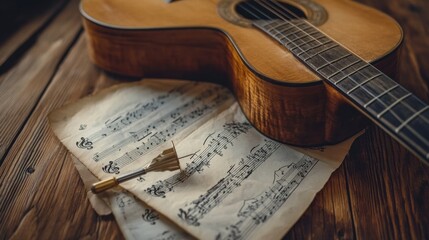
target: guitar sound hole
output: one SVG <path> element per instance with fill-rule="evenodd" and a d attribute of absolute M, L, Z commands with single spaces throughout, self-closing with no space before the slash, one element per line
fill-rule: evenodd
<path fill-rule="evenodd" d="M 302 10 L 292 5 L 282 1 L 261 0 L 257 1 L 253 0 L 246 0 L 244 1 L 240 1 L 235 7 L 235 11 L 242 17 L 246 19 L 253 20 L 264 20 L 283 19 L 288 20 L 300 18 L 306 18 L 306 16 Z"/>

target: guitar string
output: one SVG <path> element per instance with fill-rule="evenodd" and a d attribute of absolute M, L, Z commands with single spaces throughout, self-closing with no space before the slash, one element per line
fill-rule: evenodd
<path fill-rule="evenodd" d="M 315 40 L 318 41 L 318 40 L 293 23 L 289 20 L 292 20 L 292 17 L 286 15 L 282 16 L 265 6 L 264 6 L 256 0 L 254 2 L 258 2 L 260 6 L 264 7 L 267 10 L 281 18 L 283 20 L 289 23 L 295 27 L 300 31 L 309 36 Z M 418 133 L 411 126 L 407 125 L 405 127 L 409 130 L 421 140 L 427 144 L 429 143 L 425 138 Z M 248 5 L 252 8 L 256 10 L 261 14 L 270 19 L 270 16 L 269 16 L 252 5 L 248 4 L 248 2 L 244 2 L 244 4 Z M 263 19 L 247 8 L 241 6 L 243 9 L 255 17 L 259 20 Z M 338 73 L 340 72 L 344 73 L 344 70 L 340 70 L 333 65 L 329 63 L 326 59 L 319 55 L 326 63 L 336 69 Z M 400 118 L 394 111 L 390 111 L 392 114 L 398 121 L 403 122 L 402 118 Z M 376 98 L 376 96 L 370 92 L 363 86 L 360 87 L 373 97 Z M 288 40 L 290 44 L 291 43 L 301 50 L 301 51 L 306 52 L 299 46 L 292 41 Z M 347 77 L 357 84 L 358 84 L 349 74 L 345 74 Z M 411 109 L 416 112 L 417 110 L 411 107 L 405 102 L 402 103 L 405 104 Z M 296 18 L 301 19 L 293 13 L 286 9 L 290 14 L 295 16 Z M 279 33 L 287 39 L 285 35 L 274 28 L 274 30 Z M 304 21 L 306 22 L 317 31 L 319 29 L 316 28 L 305 20 Z M 383 101 L 379 101 L 384 107 L 388 107 Z M 357 74 L 361 74 L 362 76 L 367 77 L 358 71 Z M 372 66 L 372 65 L 364 61 L 368 66 Z M 396 99 L 398 99 L 394 96 L 391 96 Z M 425 106 L 427 104 L 421 103 Z M 397 85 L 401 87 L 398 83 Z M 283 18 L 287 17 L 288 19 Z M 278 11 L 280 10 L 274 9 Z M 327 38 L 331 40 L 333 39 Z M 424 118 L 424 116 L 423 119 L 428 120 Z"/>

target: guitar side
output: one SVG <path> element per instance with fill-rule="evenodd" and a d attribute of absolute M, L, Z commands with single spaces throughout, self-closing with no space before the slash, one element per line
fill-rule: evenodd
<path fill-rule="evenodd" d="M 131 76 L 189 79 L 213 81 L 228 86 L 233 91 L 245 114 L 253 125 L 263 133 L 277 140 L 295 145 L 306 146 L 334 143 L 342 140 L 363 128 L 365 124 L 364 118 L 346 102 L 342 96 L 325 84 L 285 49 L 255 29 L 245 28 L 228 23 L 217 15 L 215 10 L 216 2 L 186 0 L 171 4 L 166 4 L 161 1 L 140 1 L 131 9 L 119 9 L 113 17 L 111 12 L 91 12 L 94 7 L 90 4 L 98 4 L 98 9 L 103 9 L 103 0 L 87 0 L 82 3 L 82 9 L 91 58 L 97 65 L 108 71 Z M 385 71 L 395 69 L 398 47 L 402 39 L 401 29 L 391 18 L 374 10 L 349 1 L 321 1 L 328 11 L 330 18 L 320 29 L 368 61 L 375 62 L 376 66 Z M 164 13 L 161 20 L 153 14 L 141 18 L 132 14 L 136 9 L 150 13 L 156 12 L 156 7 L 161 8 Z M 373 24 L 359 31 L 357 36 L 346 37 L 359 26 L 366 26 L 368 18 L 375 19 L 379 27 L 374 29 Z M 169 14 L 183 10 L 182 15 L 201 14 L 193 20 L 186 18 L 181 23 L 176 15 L 168 21 Z M 339 17 L 337 11 L 342 17 L 349 16 L 350 20 L 335 22 Z M 381 29 L 381 37 L 375 38 L 372 34 Z M 130 16 L 128 20 L 123 18 L 127 10 Z M 355 17 L 359 15 L 366 16 L 359 21 Z M 345 26 L 353 22 L 355 27 Z"/>

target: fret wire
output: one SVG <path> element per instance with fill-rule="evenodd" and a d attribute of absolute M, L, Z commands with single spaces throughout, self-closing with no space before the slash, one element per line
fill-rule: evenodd
<path fill-rule="evenodd" d="M 364 105 L 364 109 L 365 108 L 373 102 L 386 94 L 396 88 L 400 86 L 398 84 L 386 90 L 380 94 L 376 96 L 367 103 Z"/>
<path fill-rule="evenodd" d="M 281 23 L 288 24 L 289 24 L 289 23 L 285 21 L 281 22 L 283 21 L 270 21 L 272 22 L 267 21 L 267 23 L 263 25 L 260 26 L 263 28 L 268 28 L 266 27 L 274 23 L 276 24 L 280 23 L 281 25 Z"/>
<path fill-rule="evenodd" d="M 319 33 L 321 33 L 319 31 L 315 30 L 312 32 L 307 32 L 307 34 L 313 37 L 312 34 Z M 326 37 L 324 36 L 322 35 L 322 37 Z"/>
<path fill-rule="evenodd" d="M 290 23 L 291 24 L 297 27 L 304 26 L 302 25 L 308 26 L 305 21 L 297 21 L 299 20 L 295 21 L 295 23 L 291 21 L 289 21 Z"/>
<path fill-rule="evenodd" d="M 396 134 L 397 133 L 406 125 L 411 121 L 417 117 L 419 115 L 429 109 L 429 105 L 426 105 L 428 106 L 422 108 L 422 109 L 417 112 L 416 112 L 409 118 L 405 121 L 399 126 L 395 129 Z"/>
<path fill-rule="evenodd" d="M 349 53 L 345 55 L 332 61 L 326 63 L 316 69 L 316 71 L 318 71 L 323 68 L 334 63 L 339 61 L 352 55 L 352 54 Z"/>
<path fill-rule="evenodd" d="M 301 45 L 295 44 L 295 47 L 291 48 L 290 47 L 290 51 L 294 51 L 296 48 L 300 48 L 305 45 L 307 44 L 307 45 L 311 42 L 319 40 L 320 38 L 324 38 L 324 36 L 317 38 L 311 40 L 307 42 L 305 42 L 302 44 Z M 319 42 L 323 45 L 317 45 L 319 46 L 326 45 L 324 44 L 328 43 L 332 41 L 327 41 L 325 42 Z M 292 40 L 287 39 L 290 41 Z M 295 40 L 297 40 L 296 38 Z"/>
<path fill-rule="evenodd" d="M 429 142 L 420 134 L 414 130 L 415 129 L 408 125 L 405 125 L 409 131 L 415 135 L 415 137 L 416 137 L 427 144 L 429 144 Z M 408 94 L 404 96 L 397 100 L 398 101 L 394 103 L 390 106 L 389 107 L 391 108 L 402 100 L 406 98 L 411 95 L 413 94 L 409 93 Z M 399 122 L 403 121 L 393 110 L 391 113 Z M 386 112 L 387 112 L 388 108 L 386 111 L 386 108 L 383 112 L 377 115 L 377 118 L 380 119 L 379 116 L 380 116 Z M 385 106 L 387 105 L 382 102 L 380 103 Z M 415 142 L 410 139 L 409 140 L 411 142 Z M 394 87 L 398 87 L 400 85 L 397 85 Z M 389 121 L 385 120 L 386 121 L 387 121 L 389 125 Z M 407 104 L 406 104 L 407 106 L 409 105 Z M 413 110 L 415 111 L 414 108 Z"/>
<path fill-rule="evenodd" d="M 303 51 L 304 52 L 297 54 L 298 58 L 302 53 L 307 53 L 309 51 L 322 46 L 325 44 L 321 44 L 319 45 L 313 46 L 305 51 L 301 49 L 299 49 Z M 314 55 L 309 58 L 316 56 Z M 306 61 L 306 59 L 303 60 Z"/>
<path fill-rule="evenodd" d="M 382 76 L 381 72 L 380 74 L 374 75 L 373 77 L 369 78 L 366 80 L 360 83 L 348 91 L 347 94 L 349 94 L 358 88 L 362 86 L 366 83 L 380 76 Z"/>
<path fill-rule="evenodd" d="M 406 125 L 408 130 L 416 136 L 414 137 L 416 137 L 427 145 L 429 145 L 429 143 L 427 139 L 426 139 L 420 134 L 413 129 L 415 128 L 413 128 L 408 125 Z M 422 150 L 424 151 L 422 152 L 426 152 L 426 150 L 422 148 L 418 145 L 416 146 L 421 149 Z M 416 142 L 408 138 L 410 142 L 414 142 L 414 143 Z M 428 155 L 426 156 L 429 156 L 429 152 L 427 152 Z"/>
<path fill-rule="evenodd" d="M 377 96 L 374 97 L 371 101 L 364 105 L 365 108 L 373 102 L 381 97 L 390 92 L 398 87 L 400 87 L 400 85 L 396 84 L 396 85 L 386 90 L 382 93 Z M 423 137 L 410 126 L 404 124 L 407 128 L 410 131 L 418 138 L 422 141 L 425 142 L 427 142 L 427 140 Z M 402 118 L 397 115 L 393 110 L 391 113 L 399 122 L 402 122 L 403 120 Z M 409 109 L 413 111 L 417 111 L 415 109 L 410 106 L 405 102 L 403 104 Z M 384 107 L 387 107 L 385 103 L 382 100 L 381 103 Z M 409 92 L 408 96 L 404 96 L 402 98 L 404 99 L 408 97 L 409 95 L 413 95 L 410 93 Z M 421 116 L 427 123 L 428 121 L 424 116 Z M 378 115 L 383 114 L 384 114 L 384 112 L 383 112 Z M 369 92 L 372 96 L 373 96 L 373 94 Z M 402 99 L 399 99 L 399 103 L 401 100 Z M 391 106 L 392 108 L 395 106 Z M 364 89 L 366 88 L 364 87 L 363 87 Z M 403 123 L 401 123 L 402 126 Z"/>
<path fill-rule="evenodd" d="M 278 38 L 278 39 L 283 46 L 288 47 L 286 45 L 290 43 L 290 39 L 289 41 L 287 38 L 283 36 L 282 36 L 282 38 Z M 288 40 L 289 42 L 289 43 L 286 43 Z"/>
<path fill-rule="evenodd" d="M 314 37 L 314 35 L 313 38 L 316 38 L 314 39 L 318 40 L 322 38 L 326 38 L 326 36 L 322 35 L 318 37 Z M 329 40 L 326 42 L 333 42 L 331 40 L 327 38 Z M 322 42 L 321 41 L 321 43 L 322 43 Z"/>
<path fill-rule="evenodd" d="M 271 28 L 270 30 L 274 28 L 282 27 L 286 25 L 290 25 L 290 23 L 285 21 L 277 21 L 273 22 L 278 24 L 277 25 L 269 27 Z M 266 27 L 265 25 L 264 27 Z"/>
<path fill-rule="evenodd" d="M 283 29 L 282 31 L 288 30 L 295 27 L 295 28 L 299 28 L 300 25 L 303 25 L 303 24 L 299 23 L 297 24 L 293 24 L 292 22 L 278 21 L 273 22 L 278 24 L 273 26 L 272 26 L 268 29 L 267 29 L 268 31 L 275 30 L 276 30 L 279 32 L 280 32 L 279 30 L 282 30 L 280 29 L 278 30 L 274 28 L 277 28 L 285 25 L 289 25 L 291 26 L 286 29 Z M 304 24 L 305 25 L 308 25 L 304 23 L 306 22 L 303 22 Z M 272 22 L 268 24 L 266 25 L 268 25 L 272 23 Z M 264 25 L 263 28 L 266 28 Z"/>
<path fill-rule="evenodd" d="M 310 26 L 306 28 L 300 28 L 303 32 L 310 36 L 311 36 L 307 31 L 306 33 L 307 30 L 312 29 L 314 29 Z"/>
<path fill-rule="evenodd" d="M 412 95 L 412 93 L 409 93 L 405 95 L 398 99 L 393 103 L 382 111 L 382 112 L 377 115 L 377 118 L 379 118 L 385 113 L 391 109 L 393 107 L 403 100 Z"/>
<path fill-rule="evenodd" d="M 301 47 L 305 44 L 308 44 L 314 41 L 317 41 L 319 39 L 315 38 L 313 39 L 312 39 L 308 41 L 303 43 L 303 44 L 295 46 L 297 47 Z M 307 36 L 304 36 L 297 39 L 301 39 Z M 298 40 L 296 39 L 294 40 L 292 41 L 294 41 Z"/>
<path fill-rule="evenodd" d="M 290 37 L 288 36 L 293 35 L 299 32 L 301 32 L 301 31 L 299 28 L 298 30 L 290 33 L 288 33 L 285 35 L 283 36 L 286 37 Z"/>
<path fill-rule="evenodd" d="M 292 42 L 294 41 L 301 40 L 305 37 L 308 37 L 306 36 L 305 35 L 300 37 L 298 36 L 294 33 L 293 34 L 289 34 L 283 37 L 286 38 L 292 43 L 295 44 L 295 47 L 299 47 L 305 44 L 309 44 L 308 43 L 313 41 L 316 39 L 313 39 L 309 41 L 305 42 L 301 45 L 299 45 L 295 43 Z M 293 35 L 297 36 L 297 38 L 293 40 L 290 40 L 289 35 Z"/>
<path fill-rule="evenodd" d="M 336 85 L 341 82 L 348 78 L 352 79 L 350 77 L 350 76 L 365 68 L 369 66 L 368 64 L 364 64 L 364 65 L 355 70 L 349 74 L 347 74 L 347 75 L 343 77 L 339 80 L 333 83 Z M 337 72 L 328 77 L 328 79 L 331 78 L 341 72 Z M 369 91 L 365 89 L 367 92 L 371 94 Z M 357 63 L 356 62 L 354 63 L 353 64 L 353 65 Z M 345 70 L 347 68 L 346 66 Z M 360 62 L 360 59 L 359 60 Z"/>
<path fill-rule="evenodd" d="M 358 60 L 347 66 L 341 68 L 336 72 L 327 77 L 327 79 L 329 79 L 338 74 L 344 70 L 362 61 L 363 60 L 359 59 Z M 333 83 L 336 85 L 340 82 L 347 78 L 348 78 L 353 74 L 370 65 L 365 64 L 364 65 L 360 67 L 351 73 L 350 74 L 346 74 L 346 76 L 339 80 Z"/>
<path fill-rule="evenodd" d="M 322 53 L 334 48 L 338 46 L 337 44 L 333 44 L 333 45 L 327 48 L 323 49 L 323 50 L 318 52 L 311 56 L 305 59 L 302 60 L 305 61 L 306 61 Z M 324 46 L 322 43 L 320 46 Z M 327 60 L 323 58 L 325 61 Z M 301 53 L 298 55 L 299 56 Z"/>
<path fill-rule="evenodd" d="M 384 91 L 380 94 L 376 96 L 374 96 L 371 92 L 367 91 L 368 93 L 374 97 L 374 98 L 370 100 L 370 101 L 363 105 L 364 108 L 366 108 L 372 103 L 377 100 L 381 100 L 380 98 L 384 96 L 386 94 L 390 94 L 390 92 L 399 87 L 401 87 L 400 85 L 394 82 L 397 85 L 395 85 Z M 406 102 L 403 102 L 404 106 L 410 110 L 415 112 L 416 110 Z M 429 119 L 424 116 L 421 116 L 424 121 L 429 124 Z M 398 116 L 395 114 L 394 114 L 396 118 L 400 121 L 404 120 Z M 381 103 L 384 107 L 388 107 L 387 106 L 382 100 Z M 398 98 L 393 95 L 390 95 L 393 97 L 397 99 Z M 362 88 L 366 90 L 364 86 Z M 423 103 L 421 104 L 425 105 L 427 104 Z"/>
<path fill-rule="evenodd" d="M 272 24 L 272 22 L 268 22 L 267 20 L 267 23 L 263 25 L 262 24 L 260 25 L 262 28 L 266 28 L 268 25 Z"/>
<path fill-rule="evenodd" d="M 288 31 L 293 28 L 294 28 L 294 26 L 290 26 L 292 27 L 288 27 L 287 29 L 280 30 L 282 31 L 275 29 L 267 30 L 270 31 L 275 30 L 279 33 L 275 34 L 275 36 L 276 38 L 278 34 L 285 36 L 284 33 L 284 31 Z"/>
<path fill-rule="evenodd" d="M 393 111 L 390 113 L 400 122 L 404 121 L 403 120 L 402 118 L 397 115 L 399 114 L 397 114 Z M 388 106 L 382 101 L 380 101 L 383 106 L 386 107 Z M 399 85 L 394 86 L 396 87 L 392 87 L 395 88 L 399 86 Z M 407 104 L 406 104 L 407 106 L 409 105 Z M 410 131 L 412 131 L 411 128 Z M 388 92 L 387 90 L 386 93 Z M 392 127 L 393 129 L 393 124 Z"/>
<path fill-rule="evenodd" d="M 261 27 L 266 28 L 268 28 L 266 27 L 272 24 L 276 24 L 275 25 L 268 27 L 271 29 L 275 27 L 282 26 L 287 24 L 291 24 L 289 22 L 285 21 L 267 21 L 265 22 L 269 22 Z"/>
<path fill-rule="evenodd" d="M 413 129 L 415 128 L 410 127 L 412 126 L 406 125 L 408 130 L 413 133 L 416 137 L 427 145 L 429 146 L 429 142 L 428 139 L 425 138 L 420 134 Z"/>

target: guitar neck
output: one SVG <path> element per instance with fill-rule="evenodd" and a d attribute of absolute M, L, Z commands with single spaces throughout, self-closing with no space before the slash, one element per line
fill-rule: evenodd
<path fill-rule="evenodd" d="M 288 21 L 280 20 L 254 20 L 254 26 L 266 33 L 284 46 L 299 59 L 341 93 L 363 113 L 427 164 L 429 164 L 429 106 L 407 90 L 376 68 L 325 35 L 305 20 L 299 19 Z"/>

